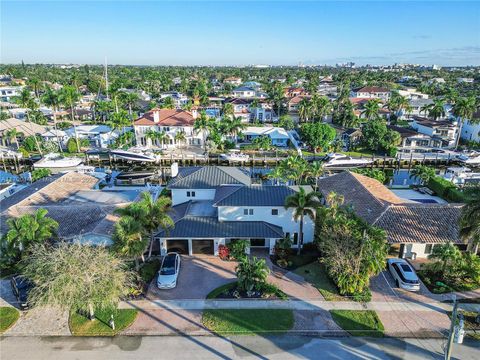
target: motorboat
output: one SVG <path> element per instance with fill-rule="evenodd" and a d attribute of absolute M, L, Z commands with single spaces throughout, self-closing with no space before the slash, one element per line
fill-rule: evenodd
<path fill-rule="evenodd" d="M 355 158 L 341 154 L 335 153 L 331 153 L 326 156 L 326 161 L 324 165 L 326 167 L 340 167 L 349 168 L 360 167 L 365 166 L 372 163 L 373 161 L 369 159 L 359 158 Z"/>
<path fill-rule="evenodd" d="M 480 182 L 480 173 L 476 173 L 472 172 L 472 170 L 467 167 L 448 167 L 443 177 L 443 178 L 449 181 L 458 186 L 462 186 L 468 183 L 476 183 Z"/>
<path fill-rule="evenodd" d="M 238 152 L 233 151 L 227 154 L 220 154 L 220 158 L 227 161 L 232 162 L 244 162 L 249 160 L 249 155 Z"/>
<path fill-rule="evenodd" d="M 104 179 L 107 177 L 108 173 L 105 171 L 97 171 L 95 167 L 82 164 L 78 166 L 77 166 L 75 170 L 76 172 L 93 176 L 99 179 Z"/>
<path fill-rule="evenodd" d="M 144 162 L 157 162 L 159 159 L 159 157 L 155 155 L 150 153 L 131 151 L 121 150 L 117 149 L 115 150 L 111 150 L 110 153 L 115 158 L 116 158 L 129 161 Z"/>
<path fill-rule="evenodd" d="M 57 153 L 48 153 L 41 159 L 33 164 L 34 169 L 49 169 L 55 172 L 59 172 L 69 170 L 74 170 L 84 161 L 80 158 L 74 157 L 65 157 Z"/>
<path fill-rule="evenodd" d="M 465 153 L 458 155 L 457 156 L 458 161 L 467 165 L 478 166 L 480 166 L 480 153 L 474 151 L 474 152 L 469 153 Z"/>
<path fill-rule="evenodd" d="M 114 184 L 117 186 L 125 186 L 125 185 L 129 186 L 133 185 L 138 186 L 144 186 L 148 183 L 153 183 L 158 181 L 158 173 L 151 171 L 144 171 L 142 172 L 123 172 L 117 175 L 114 180 Z"/>

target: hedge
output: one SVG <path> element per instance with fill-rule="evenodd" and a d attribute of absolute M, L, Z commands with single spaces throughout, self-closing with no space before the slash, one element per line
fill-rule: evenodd
<path fill-rule="evenodd" d="M 457 189 L 455 185 L 449 181 L 438 176 L 436 176 L 429 181 L 428 186 L 434 192 L 439 196 L 451 202 L 465 202 L 465 195 L 461 191 Z"/>

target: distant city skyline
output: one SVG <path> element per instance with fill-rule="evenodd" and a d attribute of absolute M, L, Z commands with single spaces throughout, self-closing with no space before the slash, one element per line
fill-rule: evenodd
<path fill-rule="evenodd" d="M 277 65 L 333 65 L 337 63 L 354 62 L 359 65 L 387 65 L 402 63 L 448 66 L 480 65 L 480 4 L 476 2 L 408 2 L 404 1 L 366 2 L 326 2 L 322 1 L 300 2 L 247 2 L 219 1 L 214 2 L 94 1 L 79 2 L 69 1 L 46 2 L 42 1 L 2 1 L 1 22 L 1 63 L 21 63 L 102 64 L 107 56 L 109 64 L 138 65 L 209 65 L 240 66 L 256 64 Z"/>

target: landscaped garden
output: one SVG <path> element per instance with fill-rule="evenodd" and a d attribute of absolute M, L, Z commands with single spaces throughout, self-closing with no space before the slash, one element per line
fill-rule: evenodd
<path fill-rule="evenodd" d="M 0 334 L 4 333 L 7 330 L 15 324 L 19 317 L 19 311 L 16 309 L 12 307 L 0 307 Z"/>
<path fill-rule="evenodd" d="M 375 312 L 370 310 L 331 310 L 330 313 L 334 321 L 344 330 L 353 336 L 376 337 L 384 337 L 384 327 L 381 321 Z"/>
<path fill-rule="evenodd" d="M 95 318 L 91 321 L 87 314 L 83 314 L 79 312 L 70 312 L 69 325 L 71 333 L 76 336 L 114 336 L 131 325 L 137 316 L 137 310 L 133 309 L 119 309 L 114 311 L 107 311 L 103 310 L 95 312 Z M 113 316 L 114 330 L 111 325 L 112 314 Z"/>
<path fill-rule="evenodd" d="M 475 339 L 480 340 L 480 324 L 476 320 L 479 315 L 477 312 L 463 311 L 464 310 L 458 312 L 458 314 L 462 314 L 464 318 L 464 330 L 466 331 L 467 335 Z M 448 311 L 448 316 L 451 318 L 452 313 Z"/>
<path fill-rule="evenodd" d="M 261 335 L 270 334 L 280 334 L 284 333 L 292 328 L 294 324 L 293 310 L 283 309 L 212 309 L 204 311 L 202 320 L 205 327 L 214 332 L 221 335 L 250 335 L 257 334 Z"/>

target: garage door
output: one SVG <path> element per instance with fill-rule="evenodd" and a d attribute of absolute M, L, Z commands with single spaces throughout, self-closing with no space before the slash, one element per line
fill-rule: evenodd
<path fill-rule="evenodd" d="M 167 252 L 176 252 L 180 254 L 184 254 L 188 255 L 189 254 L 188 247 L 188 240 L 167 240 Z"/>
<path fill-rule="evenodd" d="M 203 240 L 192 240 L 192 253 L 194 254 L 198 254 L 213 255 L 214 253 L 214 241 L 212 240 L 204 239 L 206 240 L 201 239 Z"/>

